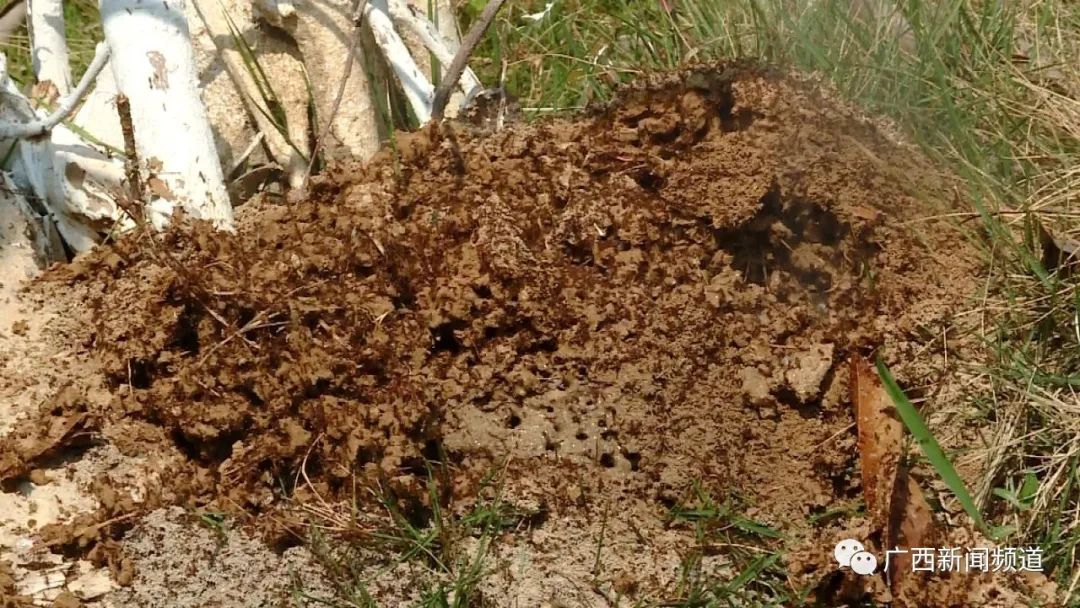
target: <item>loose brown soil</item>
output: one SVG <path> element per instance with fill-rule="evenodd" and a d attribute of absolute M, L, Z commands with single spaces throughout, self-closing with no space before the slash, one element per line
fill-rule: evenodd
<path fill-rule="evenodd" d="M 698 70 L 642 83 L 588 116 L 551 120 L 482 137 L 458 126 L 405 136 L 371 164 L 338 166 L 299 203 L 256 201 L 244 208 L 236 235 L 190 226 L 172 231 L 160 242 L 134 235 L 52 274 L 35 288 L 63 298 L 85 297 L 85 350 L 96 357 L 114 396 L 106 407 L 75 397 L 53 404 L 48 434 L 32 433 L 0 451 L 0 469 L 9 480 L 29 473 L 39 457 L 74 430 L 87 429 L 128 456 L 142 456 L 162 482 L 131 497 L 124 488 L 102 489 L 100 520 L 161 505 L 207 506 L 239 514 L 277 541 L 303 535 L 295 504 L 350 499 L 365 486 L 393 492 L 411 514 L 428 509 L 427 461 L 445 462 L 455 504 L 468 504 L 483 476 L 498 469 L 504 497 L 532 513 L 492 551 L 499 564 L 482 589 L 492 605 L 606 605 L 613 596 L 660 599 L 678 596 L 678 564 L 693 542 L 692 529 L 671 525 L 666 516 L 698 484 L 716 498 L 737 500 L 742 514 L 804 543 L 786 559 L 793 585 L 811 583 L 825 602 L 883 592 L 881 584 L 834 576 L 831 546 L 845 534 L 876 534 L 851 512 L 814 527 L 811 518 L 860 498 L 854 423 L 844 363 L 849 353 L 879 350 L 906 384 L 931 399 L 944 368 L 939 340 L 973 288 L 979 264 L 968 242 L 946 222 L 929 219 L 953 197 L 933 167 L 811 84 L 755 67 Z M 52 537 L 71 553 L 81 550 L 70 526 Z M 721 553 L 715 569 L 734 574 Z M 945 595 L 922 605 L 957 604 Z M 117 566 L 106 550 L 98 560 Z"/>

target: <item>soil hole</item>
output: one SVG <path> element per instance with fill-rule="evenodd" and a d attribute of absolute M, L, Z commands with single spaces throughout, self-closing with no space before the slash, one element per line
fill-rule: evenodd
<path fill-rule="evenodd" d="M 725 132 L 734 132 L 748 129 L 753 123 L 755 119 L 753 111 L 748 108 L 743 108 L 736 112 L 725 115 L 721 114 L 721 129 Z"/>
<path fill-rule="evenodd" d="M 152 375 L 153 366 L 151 362 L 143 359 L 133 359 L 129 361 L 129 382 L 132 387 L 138 389 L 148 389 L 152 382 Z"/>
<path fill-rule="evenodd" d="M 198 332 L 198 326 L 203 314 L 200 310 L 188 304 L 179 315 L 172 339 L 169 346 L 188 355 L 195 355 L 199 353 L 200 346 Z"/>
<path fill-rule="evenodd" d="M 465 329 L 466 325 L 463 320 L 455 320 L 443 323 L 431 329 L 432 339 L 432 344 L 431 351 L 434 355 L 440 352 L 448 352 L 454 355 L 458 354 L 462 351 L 462 346 L 455 332 Z"/>
<path fill-rule="evenodd" d="M 832 275 L 827 269 L 796 264 L 792 253 L 803 243 L 821 244 L 830 247 L 836 246 L 849 232 L 849 226 L 839 221 L 833 213 L 813 202 L 802 200 L 784 200 L 777 187 L 763 197 L 761 210 L 749 221 L 733 229 L 723 229 L 713 232 L 717 247 L 732 254 L 731 266 L 742 273 L 745 281 L 760 285 L 768 285 L 771 273 L 781 271 L 794 278 L 804 287 L 815 293 L 824 293 L 832 287 Z"/>
<path fill-rule="evenodd" d="M 804 401 L 799 398 L 795 391 L 788 387 L 784 387 L 776 391 L 774 395 L 777 401 L 795 411 L 804 419 L 811 419 L 818 418 L 821 412 L 821 399 L 815 399 L 808 401 Z"/>
<path fill-rule="evenodd" d="M 440 463 L 445 461 L 445 452 L 441 441 L 437 439 L 430 439 L 425 442 L 421 452 L 422 457 L 430 463 Z"/>
<path fill-rule="evenodd" d="M 234 433 L 226 434 L 208 441 L 190 439 L 181 429 L 173 429 L 170 434 L 175 446 L 191 460 L 208 465 L 216 465 L 222 463 L 232 455 L 233 445 L 240 437 L 241 433 Z"/>
<path fill-rule="evenodd" d="M 655 192 L 662 188 L 665 183 L 665 178 L 659 175 L 650 169 L 644 169 L 636 173 L 634 178 L 637 184 L 647 191 Z"/>
<path fill-rule="evenodd" d="M 304 545 L 304 540 L 300 535 L 294 534 L 282 534 L 274 538 L 271 544 L 271 550 L 276 554 L 280 556 L 290 549 Z"/>

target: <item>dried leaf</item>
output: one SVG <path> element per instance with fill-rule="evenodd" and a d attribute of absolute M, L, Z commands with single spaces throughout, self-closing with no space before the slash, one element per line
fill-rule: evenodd
<path fill-rule="evenodd" d="M 851 380 L 851 397 L 856 413 L 862 481 L 867 508 L 876 524 L 883 528 L 888 519 L 886 511 L 889 503 L 902 445 L 903 428 L 901 423 L 891 413 L 893 406 L 873 368 L 865 359 L 855 355 L 850 358 Z"/>
<path fill-rule="evenodd" d="M 873 366 L 859 355 L 850 358 L 851 382 L 851 398 L 856 410 L 862 481 L 867 507 L 876 528 L 881 530 L 885 551 L 894 548 L 933 547 L 931 539 L 937 536 L 931 510 L 917 482 L 910 477 L 902 456 L 903 425 L 897 417 L 896 409 Z M 912 571 L 909 552 L 892 555 L 889 564 L 889 579 L 894 595 L 900 597 L 910 581 Z"/>
<path fill-rule="evenodd" d="M 176 196 L 175 195 L 164 181 L 155 176 L 150 178 L 147 183 L 150 193 L 156 197 L 169 201 L 176 201 Z"/>

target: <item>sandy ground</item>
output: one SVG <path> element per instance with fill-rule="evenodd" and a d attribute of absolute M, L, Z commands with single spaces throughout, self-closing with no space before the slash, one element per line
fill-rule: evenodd
<path fill-rule="evenodd" d="M 34 301 L 20 292 L 26 281 L 39 274 L 22 215 L 13 207 L 0 207 L 0 384 L 0 438 L 6 438 L 41 407 L 47 407 L 62 387 L 82 377 L 96 373 L 95 368 L 75 356 L 70 344 L 66 344 L 64 326 L 70 317 L 65 311 L 50 307 L 48 302 Z M 87 561 L 65 562 L 62 557 L 33 546 L 31 534 L 49 524 L 67 521 L 78 514 L 92 511 L 97 503 L 84 489 L 87 483 L 102 472 L 100 458 L 95 455 L 70 461 L 61 456 L 46 462 L 26 479 L 17 481 L 0 494 L 0 561 L 8 561 L 17 582 L 16 591 L 49 601 L 61 593 L 61 584 L 66 583 L 69 589 L 88 598 L 100 596 L 112 586 L 107 572 L 93 569 Z"/>

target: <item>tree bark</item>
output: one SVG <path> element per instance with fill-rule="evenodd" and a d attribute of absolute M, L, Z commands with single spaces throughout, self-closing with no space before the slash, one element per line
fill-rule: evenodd
<path fill-rule="evenodd" d="M 140 162 L 150 175 L 147 181 L 152 198 L 150 202 L 152 208 L 166 213 L 177 206 L 196 218 L 210 221 L 220 228 L 231 228 L 233 215 L 207 112 L 199 94 L 197 71 L 185 12 L 186 0 L 101 0 L 100 7 L 106 40 L 112 53 L 111 65 L 119 92 L 129 97 Z"/>

